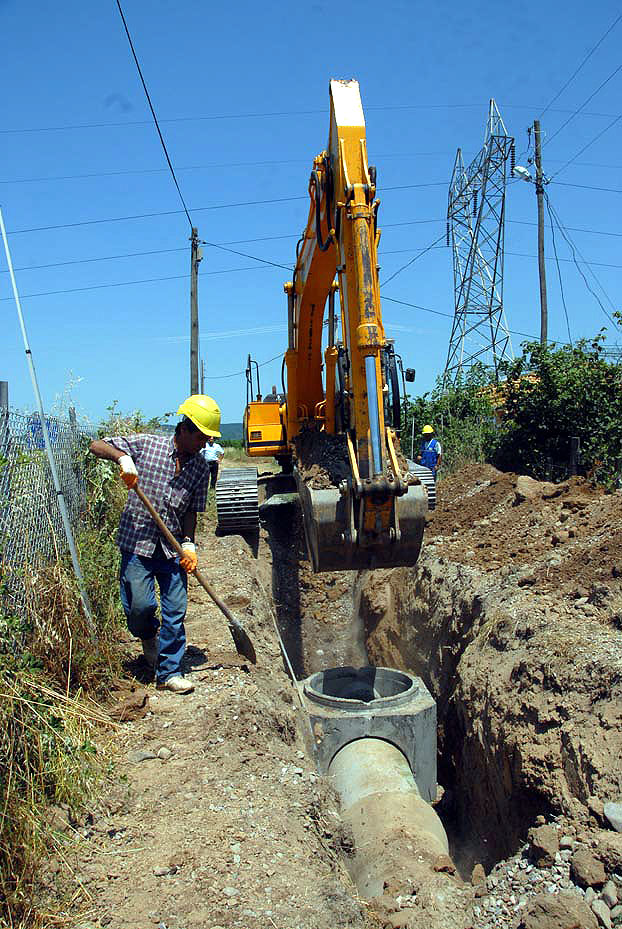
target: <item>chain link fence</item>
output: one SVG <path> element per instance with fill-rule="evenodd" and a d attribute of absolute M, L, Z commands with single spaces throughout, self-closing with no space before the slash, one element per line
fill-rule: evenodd
<path fill-rule="evenodd" d="M 38 413 L 27 415 L 0 408 L 0 605 L 6 617 L 25 618 L 27 611 L 30 585 L 26 583 L 27 570 L 31 578 L 38 567 L 65 553 L 68 547 L 45 448 L 41 420 Z M 72 527 L 77 530 L 85 508 L 86 490 L 82 466 L 82 438 L 73 416 L 67 421 L 54 417 L 46 417 L 51 444 Z"/>

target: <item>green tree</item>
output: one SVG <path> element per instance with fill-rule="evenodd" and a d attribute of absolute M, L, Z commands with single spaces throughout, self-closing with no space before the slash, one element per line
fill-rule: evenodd
<path fill-rule="evenodd" d="M 525 343 L 521 357 L 509 365 L 506 382 L 503 386 L 504 412 L 493 455 L 495 464 L 504 469 L 525 472 L 541 479 L 546 477 L 565 478 L 570 450 L 570 436 L 578 436 L 581 444 L 583 469 L 594 471 L 598 479 L 606 483 L 616 483 L 622 454 L 622 368 L 606 360 L 603 349 L 603 332 L 590 342 L 584 340 L 573 346 L 543 347 L 538 343 Z"/>

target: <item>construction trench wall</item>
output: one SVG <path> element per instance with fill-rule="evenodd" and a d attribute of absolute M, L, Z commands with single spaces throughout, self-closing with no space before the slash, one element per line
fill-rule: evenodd
<path fill-rule="evenodd" d="M 553 615 L 530 592 L 518 587 L 511 577 L 488 576 L 434 554 L 435 545 L 428 545 L 416 568 L 366 574 L 361 580 L 360 610 L 370 662 L 405 669 L 421 677 L 437 702 L 439 751 L 439 782 L 447 790 L 441 808 L 446 827 L 454 840 L 454 855 L 465 874 L 477 860 L 489 867 L 496 861 L 515 852 L 538 816 L 562 815 L 584 824 L 594 812 L 602 826 L 602 800 L 622 796 L 621 748 L 622 712 L 622 674 L 619 633 L 584 619 L 579 623 Z"/>

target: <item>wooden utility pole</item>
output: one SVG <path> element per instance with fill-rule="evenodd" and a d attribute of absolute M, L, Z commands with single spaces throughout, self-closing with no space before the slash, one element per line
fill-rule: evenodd
<path fill-rule="evenodd" d="M 191 240 L 191 278 L 190 301 L 190 394 L 199 394 L 199 330 L 198 307 L 198 267 L 203 255 L 199 246 L 198 229 L 192 226 Z"/>
<path fill-rule="evenodd" d="M 543 347 L 547 346 L 548 328 L 548 316 L 545 259 L 544 254 L 544 196 L 543 177 L 541 159 L 541 138 L 540 121 L 535 119 L 534 124 L 535 158 L 535 165 L 536 171 L 535 186 L 537 199 L 538 217 L 538 256 L 541 314 L 540 341 Z"/>

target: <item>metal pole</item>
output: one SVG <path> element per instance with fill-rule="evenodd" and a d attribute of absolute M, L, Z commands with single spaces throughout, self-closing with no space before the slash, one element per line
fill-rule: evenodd
<path fill-rule="evenodd" d="M 191 279 L 190 302 L 190 394 L 199 394 L 199 329 L 198 306 L 198 267 L 202 257 L 199 247 L 198 231 L 196 227 L 192 227 L 191 240 Z"/>
<path fill-rule="evenodd" d="M 544 249 L 544 194 L 541 158 L 541 133 L 539 120 L 534 120 L 535 162 L 536 171 L 535 186 L 537 199 L 538 225 L 538 256 L 541 314 L 540 341 L 542 346 L 546 348 L 548 335 L 548 318 L 547 295 Z"/>
<path fill-rule="evenodd" d="M 204 388 L 205 374 L 204 361 L 205 360 L 201 359 L 200 366 L 200 390 L 201 394 L 204 394 Z"/>
<path fill-rule="evenodd" d="M 2 210 L 0 207 L 0 227 L 21 331 L 31 380 L 39 414 L 44 442 L 53 482 L 75 574 L 77 580 L 86 619 L 92 641 L 97 642 L 96 629 L 86 587 L 79 563 L 78 557 L 66 503 L 59 479 L 51 443 L 41 394 L 39 388 L 31 350 L 29 344 L 15 278 Z"/>

